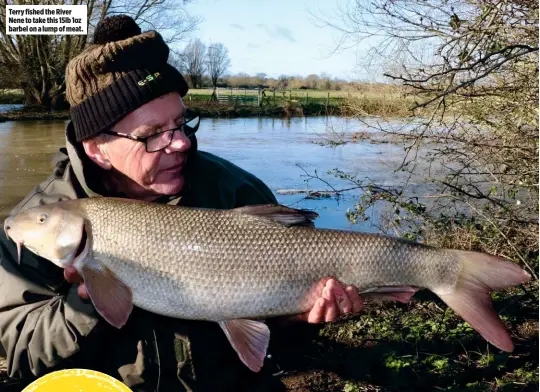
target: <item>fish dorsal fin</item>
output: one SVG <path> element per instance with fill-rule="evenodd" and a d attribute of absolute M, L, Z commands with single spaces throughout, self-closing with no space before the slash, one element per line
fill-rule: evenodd
<path fill-rule="evenodd" d="M 116 328 L 120 328 L 125 325 L 133 308 L 133 301 L 131 289 L 121 281 L 106 267 L 101 265 L 91 257 L 87 257 L 84 261 L 81 271 L 89 296 L 97 312 L 108 322 Z"/>
<path fill-rule="evenodd" d="M 267 349 L 269 344 L 270 334 L 269 328 L 263 322 L 244 319 L 236 319 L 219 322 L 219 324 L 224 331 L 229 341 L 243 363 L 252 371 L 257 372 L 262 368 L 266 354 Z"/>
<path fill-rule="evenodd" d="M 267 219 L 287 227 L 292 226 L 306 226 L 313 227 L 314 225 L 313 220 L 319 216 L 316 212 L 307 210 L 294 209 L 280 205 L 269 204 L 265 205 L 261 205 L 245 206 L 231 210 L 236 213 L 245 214 Z"/>

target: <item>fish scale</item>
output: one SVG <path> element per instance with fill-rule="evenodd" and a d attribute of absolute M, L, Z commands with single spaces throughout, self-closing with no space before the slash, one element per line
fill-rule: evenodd
<path fill-rule="evenodd" d="M 317 283 L 324 277 L 333 276 L 362 290 L 380 286 L 407 285 L 427 287 L 432 290 L 443 287 L 450 287 L 455 283 L 460 266 L 458 260 L 447 252 L 428 247 L 384 237 L 345 231 L 316 229 L 308 227 L 287 227 L 261 217 L 250 217 L 231 211 L 193 209 L 154 204 L 150 206 L 111 200 L 105 208 L 102 200 L 91 198 L 78 203 L 91 223 L 93 257 L 105 265 L 132 288 L 135 304 L 139 307 L 177 318 L 218 320 L 234 318 L 252 318 L 301 313 L 311 309 L 318 294 L 314 292 Z M 193 304 L 206 303 L 204 308 Z"/>

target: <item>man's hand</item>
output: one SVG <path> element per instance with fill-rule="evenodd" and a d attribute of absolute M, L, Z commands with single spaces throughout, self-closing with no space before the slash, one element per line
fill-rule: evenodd
<path fill-rule="evenodd" d="M 85 285 L 82 278 L 74 267 L 71 266 L 64 269 L 64 278 L 70 283 L 80 283 L 78 287 L 78 293 L 80 297 L 85 299 L 89 299 L 89 296 Z"/>
<path fill-rule="evenodd" d="M 316 301 L 311 311 L 294 317 L 294 318 L 312 323 L 329 322 L 336 320 L 338 316 L 348 313 L 357 313 L 363 308 L 364 303 L 357 290 L 354 286 L 344 286 L 332 278 L 326 282 L 322 291 L 322 295 Z"/>

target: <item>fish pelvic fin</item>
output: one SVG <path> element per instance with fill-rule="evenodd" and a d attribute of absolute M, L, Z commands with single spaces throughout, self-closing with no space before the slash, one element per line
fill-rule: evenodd
<path fill-rule="evenodd" d="M 108 322 L 113 326 L 119 329 L 125 325 L 133 309 L 133 301 L 131 289 L 126 285 L 111 271 L 106 267 L 101 265 L 95 260 L 88 256 L 84 261 L 81 270 L 84 281 L 90 298 L 97 312 Z"/>
<path fill-rule="evenodd" d="M 489 342 L 500 349 L 509 352 L 513 351 L 514 346 L 506 327 L 493 308 L 490 292 L 515 286 L 530 280 L 531 276 L 515 263 L 498 257 L 476 252 L 452 250 L 456 257 L 460 259 L 463 268 L 459 273 L 456 285 L 452 291 L 444 290 L 433 290 L 443 301 L 485 338 Z"/>
<path fill-rule="evenodd" d="M 243 363 L 252 371 L 257 372 L 262 368 L 269 343 L 270 335 L 269 329 L 265 323 L 258 321 L 243 319 L 235 319 L 233 320 L 221 321 L 219 324 L 225 333 L 229 341 Z"/>
<path fill-rule="evenodd" d="M 266 219 L 287 227 L 292 226 L 303 226 L 314 227 L 313 221 L 319 216 L 316 212 L 307 210 L 294 209 L 280 205 L 266 204 L 268 205 L 260 205 L 246 206 L 234 209 L 231 211 L 238 213 L 245 214 Z"/>

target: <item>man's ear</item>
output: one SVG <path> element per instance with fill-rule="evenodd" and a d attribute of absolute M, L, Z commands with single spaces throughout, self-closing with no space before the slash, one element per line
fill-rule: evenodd
<path fill-rule="evenodd" d="M 104 152 L 103 145 L 99 141 L 99 137 L 95 137 L 82 141 L 83 147 L 87 155 L 92 161 L 105 170 L 112 170 L 112 165 L 107 157 Z"/>

